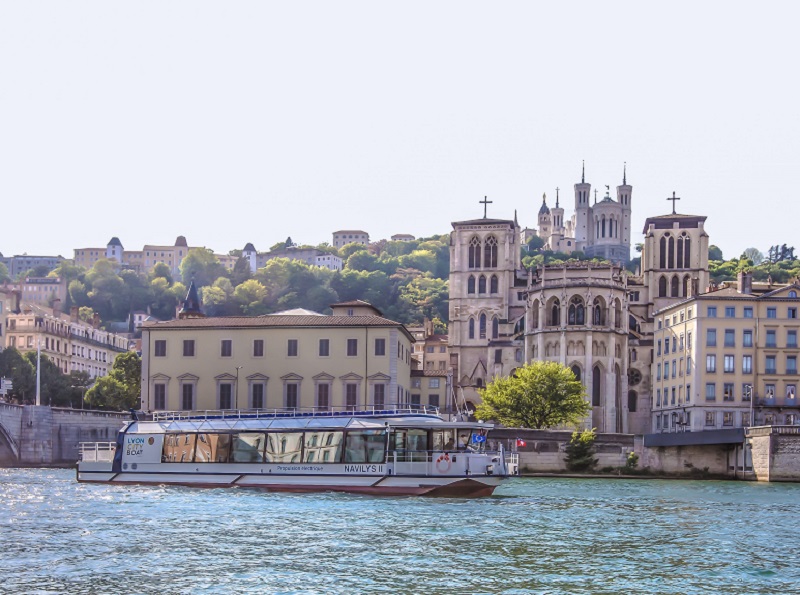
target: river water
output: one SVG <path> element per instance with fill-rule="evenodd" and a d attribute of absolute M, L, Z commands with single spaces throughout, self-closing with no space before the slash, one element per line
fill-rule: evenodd
<path fill-rule="evenodd" d="M 800 593 L 800 485 L 710 481 L 624 480 L 525 478 L 510 480 L 493 497 L 473 500 L 314 494 L 266 493 L 242 489 L 197 489 L 173 487 L 125 487 L 78 484 L 71 470 L 0 469 L 0 593 L 423 593 L 584 594 L 719 593 Z"/>

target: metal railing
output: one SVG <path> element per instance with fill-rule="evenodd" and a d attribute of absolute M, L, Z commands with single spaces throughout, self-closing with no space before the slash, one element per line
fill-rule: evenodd
<path fill-rule="evenodd" d="M 116 442 L 79 442 L 79 448 L 80 460 L 83 462 L 112 462 L 116 451 Z"/>
<path fill-rule="evenodd" d="M 295 408 L 247 409 L 199 410 L 185 411 L 163 411 L 153 412 L 153 421 L 167 421 L 217 419 L 252 419 L 275 418 L 316 418 L 349 416 L 354 417 L 363 417 L 397 415 L 412 415 L 416 414 L 439 415 L 439 408 L 428 406 L 387 405 L 382 407 L 378 406 L 357 409 L 353 407 L 335 408 Z"/>

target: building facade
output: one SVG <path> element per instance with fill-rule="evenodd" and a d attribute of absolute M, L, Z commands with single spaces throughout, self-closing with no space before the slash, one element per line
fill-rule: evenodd
<path fill-rule="evenodd" d="M 146 410 L 182 410 L 248 408 L 257 409 L 358 409 L 409 404 L 411 397 L 411 356 L 413 339 L 402 325 L 375 314 L 370 305 L 333 305 L 334 315 L 271 315 L 254 317 L 186 318 L 166 322 L 144 323 L 142 330 L 142 404 Z"/>
<path fill-rule="evenodd" d="M 10 277 L 14 280 L 20 275 L 36 268 L 43 267 L 50 271 L 58 267 L 65 257 L 59 256 L 39 256 L 23 254 L 24 255 L 16 255 L 9 257 L 4 257 L 0 253 L 0 262 L 6 265 Z"/>
<path fill-rule="evenodd" d="M 348 244 L 353 243 L 364 245 L 369 245 L 369 234 L 362 230 L 339 230 L 332 233 L 332 246 L 338 249 Z"/>
<path fill-rule="evenodd" d="M 750 273 L 740 275 L 737 285 L 693 296 L 655 312 L 656 329 L 654 334 L 655 352 L 652 370 L 654 393 L 651 431 L 696 431 L 765 425 L 794 425 L 800 422 L 800 404 L 796 393 L 800 378 L 798 371 L 800 320 L 800 284 L 796 282 L 759 294 L 754 293 Z"/>

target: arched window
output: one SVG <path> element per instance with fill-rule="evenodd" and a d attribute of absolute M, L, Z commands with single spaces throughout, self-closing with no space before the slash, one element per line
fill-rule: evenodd
<path fill-rule="evenodd" d="M 606 236 L 606 219 L 604 214 L 601 219 L 601 237 L 605 238 Z"/>
<path fill-rule="evenodd" d="M 638 396 L 636 391 L 631 390 L 628 394 L 628 411 L 634 413 L 637 411 Z"/>
<path fill-rule="evenodd" d="M 668 269 L 675 269 L 675 242 L 673 237 L 670 237 L 668 241 Z"/>
<path fill-rule="evenodd" d="M 479 268 L 481 263 L 481 245 L 480 241 L 477 237 L 473 237 L 470 242 L 469 247 L 469 256 L 468 260 L 469 264 L 469 268 Z"/>
<path fill-rule="evenodd" d="M 496 340 L 499 336 L 499 321 L 497 317 L 494 317 L 492 321 L 492 338 Z"/>
<path fill-rule="evenodd" d="M 497 243 L 497 239 L 493 236 L 489 236 L 485 242 L 484 251 L 484 268 L 497 268 L 497 252 L 498 248 Z"/>
<path fill-rule="evenodd" d="M 479 336 L 482 340 L 486 338 L 487 324 L 486 314 L 480 314 L 479 331 Z"/>
<path fill-rule="evenodd" d="M 602 375 L 601 370 L 599 366 L 595 366 L 593 369 L 592 378 L 593 382 L 592 391 L 592 406 L 600 406 L 601 402 L 601 381 Z"/>
<path fill-rule="evenodd" d="M 663 269 L 666 268 L 667 241 L 666 237 L 662 237 L 659 244 L 660 249 L 659 252 L 659 268 Z"/>
<path fill-rule="evenodd" d="M 665 276 L 661 276 L 659 280 L 659 297 L 667 297 L 667 281 Z"/>
<path fill-rule="evenodd" d="M 485 294 L 486 292 L 486 279 L 484 275 L 480 275 L 478 281 L 478 293 L 481 294 Z"/>
<path fill-rule="evenodd" d="M 475 322 L 474 318 L 470 318 L 469 321 L 469 339 L 474 339 L 475 337 Z"/>
<path fill-rule="evenodd" d="M 684 240 L 684 268 L 691 268 L 691 262 L 690 258 L 691 254 L 691 250 L 690 246 L 691 244 L 691 239 L 687 236 Z"/>
<path fill-rule="evenodd" d="M 490 293 L 493 294 L 497 294 L 499 290 L 498 287 L 498 278 L 496 275 L 492 275 L 490 281 Z"/>
<path fill-rule="evenodd" d="M 615 301 L 614 308 L 615 317 L 614 324 L 615 328 L 622 328 L 622 312 L 620 300 L 616 299 Z"/>
<path fill-rule="evenodd" d="M 673 276 L 671 282 L 671 297 L 679 297 L 679 281 L 677 276 Z"/>
<path fill-rule="evenodd" d="M 538 300 L 535 300 L 533 304 L 532 311 L 532 329 L 539 329 L 539 312 L 540 304 Z"/>
<path fill-rule="evenodd" d="M 797 292 L 794 290 L 790 290 L 788 294 L 788 297 L 791 298 L 796 298 L 797 296 Z"/>
<path fill-rule="evenodd" d="M 680 269 L 684 268 L 683 255 L 684 254 L 683 247 L 685 232 L 684 232 L 683 236 L 678 238 L 677 244 L 678 248 L 677 253 L 677 268 Z"/>
<path fill-rule="evenodd" d="M 637 361 L 638 357 L 638 353 L 636 349 L 633 349 L 631 350 L 630 361 L 633 362 Z"/>
<path fill-rule="evenodd" d="M 474 294 L 475 292 L 475 278 L 472 274 L 468 277 L 467 288 L 467 293 L 470 294 Z"/>
<path fill-rule="evenodd" d="M 690 293 L 690 279 L 689 275 L 685 275 L 683 279 L 683 297 L 689 297 Z"/>
<path fill-rule="evenodd" d="M 571 367 L 571 370 L 575 376 L 576 380 L 581 381 L 581 371 L 580 367 L 576 364 Z"/>
<path fill-rule="evenodd" d="M 557 299 L 553 301 L 550 311 L 550 326 L 560 326 L 560 303 Z"/>
<path fill-rule="evenodd" d="M 585 324 L 585 309 L 582 298 L 576 296 L 571 299 L 568 311 L 568 325 L 581 325 Z"/>
<path fill-rule="evenodd" d="M 602 326 L 606 324 L 605 317 L 605 313 L 603 305 L 599 298 L 595 298 L 593 305 L 593 324 Z"/>

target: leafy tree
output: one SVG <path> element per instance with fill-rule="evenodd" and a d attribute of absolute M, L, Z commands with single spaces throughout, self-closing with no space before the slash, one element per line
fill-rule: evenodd
<path fill-rule="evenodd" d="M 544 247 L 545 243 L 544 239 L 538 236 L 534 236 L 527 242 L 527 252 L 535 252 L 539 250 Z"/>
<path fill-rule="evenodd" d="M 90 323 L 94 320 L 95 312 L 91 307 L 83 306 L 78 309 L 78 318 L 85 322 Z"/>
<path fill-rule="evenodd" d="M 264 300 L 267 295 L 267 290 L 260 282 L 254 279 L 250 279 L 237 286 L 234 291 L 234 299 L 240 305 L 242 313 L 246 315 L 257 315 L 265 313 L 266 307 Z"/>
<path fill-rule="evenodd" d="M 76 279 L 69 282 L 68 289 L 69 299 L 72 305 L 84 306 L 89 303 L 88 292 L 86 284 Z"/>
<path fill-rule="evenodd" d="M 4 263 L 0 262 L 0 283 L 5 283 L 11 280 L 8 269 Z"/>
<path fill-rule="evenodd" d="M 55 406 L 66 406 L 70 405 L 71 388 L 68 377 L 54 364 L 46 354 L 42 354 L 39 358 L 41 369 L 39 374 L 40 378 L 41 404 Z M 28 361 L 33 371 L 34 377 L 34 385 L 28 400 L 32 402 L 35 398 L 35 378 L 37 363 L 37 351 L 29 351 L 24 354 L 23 358 Z"/>
<path fill-rule="evenodd" d="M 764 255 L 756 248 L 752 247 L 746 249 L 743 253 L 741 259 L 748 259 L 752 261 L 753 265 L 760 265 L 764 260 Z"/>
<path fill-rule="evenodd" d="M 594 444 L 596 437 L 595 428 L 582 431 L 583 432 L 574 431 L 569 442 L 566 447 L 566 456 L 565 461 L 568 469 L 574 471 L 585 471 L 593 469 L 597 464 L 598 460 L 594 456 Z"/>
<path fill-rule="evenodd" d="M 211 285 L 214 280 L 222 276 L 226 276 L 226 270 L 218 260 L 211 250 L 206 248 L 191 248 L 181 263 L 180 268 L 182 281 L 187 287 L 194 280 L 198 287 Z"/>
<path fill-rule="evenodd" d="M 10 347 L 0 351 L 0 376 L 11 379 L 13 387 L 8 396 L 17 398 L 24 401 L 32 400 L 35 396 L 35 369 L 28 359 L 24 358 L 16 348 Z"/>
<path fill-rule="evenodd" d="M 171 270 L 168 265 L 162 262 L 158 262 L 152 267 L 150 274 L 150 281 L 160 278 L 164 278 L 167 282 L 169 286 L 173 281 L 172 274 Z"/>
<path fill-rule="evenodd" d="M 401 256 L 397 259 L 400 267 L 407 268 L 413 268 L 423 272 L 427 272 L 433 274 L 436 270 L 436 256 L 433 251 L 425 250 L 415 250 L 409 254 Z"/>
<path fill-rule="evenodd" d="M 575 425 L 582 421 L 592 408 L 585 398 L 585 390 L 583 384 L 575 378 L 574 373 L 568 368 L 556 362 L 535 361 L 518 368 L 512 376 L 494 378 L 485 388 L 479 390 L 482 400 L 476 411 L 476 416 L 483 419 L 493 419 L 506 426 L 534 428 L 549 428 L 566 425 Z"/>
<path fill-rule="evenodd" d="M 708 249 L 708 257 L 710 261 L 720 261 L 724 260 L 722 250 L 715 245 L 710 245 Z"/>
<path fill-rule="evenodd" d="M 86 400 L 92 408 L 108 409 L 122 411 L 138 407 L 140 398 L 141 386 L 141 358 L 134 352 L 127 352 L 117 356 L 108 375 L 97 379 L 94 385 L 86 394 Z"/>
<path fill-rule="evenodd" d="M 378 263 L 378 257 L 365 250 L 361 250 L 355 252 L 348 257 L 345 264 L 347 269 L 356 270 L 371 271 L 380 270 Z"/>
<path fill-rule="evenodd" d="M 343 246 L 339 249 L 339 253 L 342 259 L 345 260 L 349 258 L 353 253 L 360 251 L 367 251 L 367 247 L 361 244 L 355 243 L 350 243 Z"/>
<path fill-rule="evenodd" d="M 235 263 L 231 275 L 231 280 L 234 285 L 239 285 L 250 279 L 251 276 L 250 261 L 240 256 Z"/>

